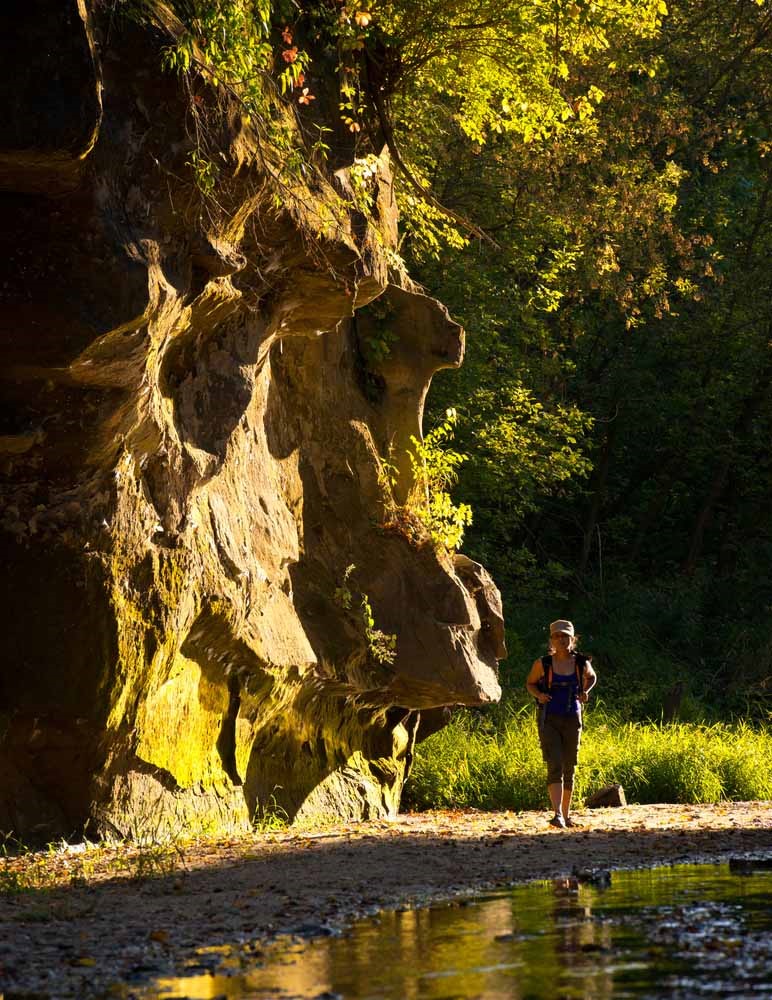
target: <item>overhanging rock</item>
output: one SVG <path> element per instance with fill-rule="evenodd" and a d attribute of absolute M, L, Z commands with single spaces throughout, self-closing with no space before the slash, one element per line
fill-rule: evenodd
<path fill-rule="evenodd" d="M 50 29 L 57 74 L 16 90 L 6 82 L 10 124 L 0 131 L 3 278 L 0 282 L 0 549 L 3 620 L 0 668 L 0 829 L 43 838 L 90 829 L 142 837 L 244 826 L 268 810 L 294 818 L 388 815 L 397 809 L 421 708 L 495 701 L 503 632 L 498 594 L 482 567 L 384 529 L 381 457 L 389 446 L 399 455 L 419 428 L 424 396 L 434 370 L 461 362 L 464 334 L 438 303 L 401 282 L 388 289 L 386 254 L 397 233 L 388 163 L 382 158 L 366 225 L 340 214 L 341 194 L 323 180 L 278 199 L 253 136 L 235 114 L 221 137 L 224 176 L 213 209 L 191 180 L 187 93 L 176 78 L 158 71 L 161 39 L 95 4 L 37 0 L 35 31 L 17 36 L 35 46 Z M 394 307 L 392 359 L 370 375 L 384 392 L 368 393 L 355 311 L 385 292 Z M 376 657 L 363 612 L 367 605 L 379 631 L 397 637 L 393 663 Z M 334 231 L 312 233 L 324 205 L 339 210 Z M 68 81 L 55 91 L 57 128 L 42 113 L 55 79 Z"/>

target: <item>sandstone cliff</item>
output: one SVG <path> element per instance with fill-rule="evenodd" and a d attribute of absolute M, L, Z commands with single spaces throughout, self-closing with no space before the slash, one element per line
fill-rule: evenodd
<path fill-rule="evenodd" d="M 395 455 L 403 494 L 409 470 L 403 459 L 410 435 L 419 433 L 424 397 L 434 371 L 461 363 L 464 335 L 442 306 L 387 270 L 397 231 L 388 162 L 381 156 L 366 214 L 350 200 L 346 169 L 286 183 L 275 168 L 277 157 L 239 116 L 237 103 L 208 87 L 193 95 L 178 77 L 159 71 L 163 31 L 116 16 L 114 6 L 79 0 L 27 0 L 4 5 L 4 38 L 15 41 L 2 66 L 5 121 L 0 130 L 3 277 L 0 286 L 0 535 L 2 634 L 0 666 L 0 828 L 28 836 L 68 835 L 89 828 L 137 836 L 244 825 L 265 809 L 280 808 L 290 817 L 380 815 L 396 811 L 422 709 L 495 700 L 503 634 L 499 596 L 482 567 L 384 525 L 383 454 Z M 218 188 L 206 199 L 191 172 L 191 101 L 221 103 Z M 366 357 L 367 304 L 380 296 L 395 340 L 379 363 Z M 394 662 L 375 656 L 362 602 L 381 633 L 397 637 Z"/>

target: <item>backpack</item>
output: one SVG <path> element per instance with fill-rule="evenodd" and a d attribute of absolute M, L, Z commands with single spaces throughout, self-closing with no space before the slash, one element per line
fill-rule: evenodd
<path fill-rule="evenodd" d="M 552 654 L 547 654 L 541 658 L 543 671 L 543 675 L 538 684 L 539 690 L 550 695 L 552 686 Z M 580 692 L 584 690 L 584 681 L 585 669 L 589 659 L 586 655 L 578 652 L 574 652 L 576 675 Z"/>

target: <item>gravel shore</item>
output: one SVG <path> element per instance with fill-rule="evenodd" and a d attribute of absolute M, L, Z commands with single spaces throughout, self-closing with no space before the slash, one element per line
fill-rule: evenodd
<path fill-rule="evenodd" d="M 396 820 L 332 826 L 319 831 L 286 831 L 147 848 L 74 846 L 0 862 L 0 1000 L 28 1000 L 147 996 L 143 988 L 156 976 L 183 975 L 204 948 L 212 954 L 226 944 L 248 956 L 287 932 L 309 937 L 343 928 L 353 920 L 378 909 L 422 905 L 435 900 L 532 879 L 569 874 L 574 867 L 629 868 L 718 859 L 749 853 L 772 852 L 772 802 L 750 802 L 704 806 L 650 805 L 577 812 L 581 827 L 558 831 L 547 826 L 547 813 L 444 811 L 400 815 Z"/>

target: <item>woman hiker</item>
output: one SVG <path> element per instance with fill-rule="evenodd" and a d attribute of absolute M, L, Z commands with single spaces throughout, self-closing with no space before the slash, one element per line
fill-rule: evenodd
<path fill-rule="evenodd" d="M 575 649 L 577 639 L 573 624 L 566 620 L 558 620 L 550 624 L 550 641 L 549 654 L 534 661 L 526 682 L 526 688 L 539 704 L 538 729 L 543 757 L 547 767 L 548 792 L 554 813 L 549 825 L 560 828 L 576 826 L 570 815 L 574 773 L 582 728 L 582 705 L 588 701 L 588 694 L 597 680 L 589 658 Z"/>

